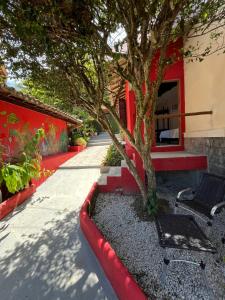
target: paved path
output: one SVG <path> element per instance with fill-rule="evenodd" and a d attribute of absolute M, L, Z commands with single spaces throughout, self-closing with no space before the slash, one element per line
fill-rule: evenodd
<path fill-rule="evenodd" d="M 79 228 L 79 210 L 94 181 L 99 177 L 99 166 L 106 152 L 107 145 L 110 141 L 104 134 L 92 139 L 90 147 L 62 165 L 59 170 L 40 186 L 30 201 L 17 208 L 12 217 L 7 217 L 1 224 L 8 224 L 7 228 L 0 232 L 0 300 L 68 300 L 72 299 L 83 300 L 113 300 L 117 299 L 111 287 L 81 232 Z"/>

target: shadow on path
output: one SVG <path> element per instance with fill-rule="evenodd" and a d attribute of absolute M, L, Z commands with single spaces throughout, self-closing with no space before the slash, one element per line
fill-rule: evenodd
<path fill-rule="evenodd" d="M 90 256 L 90 249 L 87 249 L 77 222 L 79 218 L 79 211 L 67 214 L 63 219 L 53 219 L 45 224 L 44 228 L 37 234 L 27 234 L 23 236 L 24 240 L 23 243 L 18 243 L 13 250 L 8 251 L 0 259 L 0 282 L 1 300 L 23 300 L 21 299 L 43 300 L 82 299 L 109 299 L 104 296 L 102 288 L 93 270 L 88 267 L 88 256 Z"/>
<path fill-rule="evenodd" d="M 107 280 L 92 251 L 80 231 L 79 222 L 79 210 L 91 186 L 99 177 L 99 170 L 101 162 L 107 150 L 106 146 L 88 148 L 69 160 L 40 186 L 32 197 L 26 201 L 0 222 L 0 300 L 114 300 L 118 298 Z M 96 137 L 95 141 L 107 139 L 107 135 L 103 133 Z"/>

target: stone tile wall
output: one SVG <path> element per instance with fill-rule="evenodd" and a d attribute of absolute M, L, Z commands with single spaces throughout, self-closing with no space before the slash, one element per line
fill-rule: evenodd
<path fill-rule="evenodd" d="M 188 152 L 196 154 L 203 154 L 207 155 L 208 159 L 208 171 L 216 174 L 225 176 L 225 138 L 223 137 L 202 137 L 200 138 L 185 138 L 185 150 Z"/>

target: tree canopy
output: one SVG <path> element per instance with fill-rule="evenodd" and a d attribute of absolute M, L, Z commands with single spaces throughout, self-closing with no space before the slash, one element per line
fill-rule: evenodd
<path fill-rule="evenodd" d="M 178 59 L 177 55 L 168 56 L 166 49 L 171 43 L 179 39 L 185 40 L 194 36 L 209 35 L 211 40 L 217 40 L 221 35 L 220 28 L 224 27 L 224 0 L 160 0 L 144 0 L 140 1 L 130 0 L 78 0 L 70 1 L 2 0 L 0 6 L 0 56 L 3 62 L 19 77 L 29 78 L 43 89 L 71 106 L 79 106 L 86 110 L 92 117 L 96 118 L 109 133 L 118 149 L 125 159 L 141 190 L 145 205 L 149 199 L 155 198 L 155 177 L 149 153 L 152 145 L 153 134 L 151 128 L 154 116 L 158 90 L 163 78 L 164 72 L 168 65 Z M 109 85 L 113 71 L 124 80 L 130 82 L 136 96 L 136 115 L 135 126 L 133 136 L 120 121 L 116 108 L 117 96 L 114 101 L 110 101 L 109 94 Z M 105 115 L 105 107 L 116 121 L 129 142 L 141 157 L 147 174 L 149 187 L 147 191 L 136 170 L 114 134 Z M 204 50 L 196 53 L 197 48 L 181 48 L 179 58 L 183 56 L 192 57 L 201 60 L 215 50 L 211 41 Z M 157 75 L 154 80 L 150 80 L 149 71 L 157 54 Z M 142 125 L 144 129 L 144 135 L 142 138 Z M 223 46 L 219 45 L 219 50 L 223 50 Z M 146 91 L 143 94 L 143 85 Z"/>

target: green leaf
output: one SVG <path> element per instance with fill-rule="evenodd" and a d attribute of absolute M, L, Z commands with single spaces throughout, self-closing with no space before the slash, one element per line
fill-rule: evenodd
<path fill-rule="evenodd" d="M 27 184 L 27 176 L 26 171 L 22 166 L 18 165 L 11 164 L 8 164 L 4 165 L 1 171 L 2 175 L 2 181 L 3 179 L 9 192 L 14 194 L 15 193 L 24 188 Z"/>
<path fill-rule="evenodd" d="M 208 12 L 204 12 L 203 14 L 203 18 L 206 19 L 207 19 L 208 15 L 209 15 Z"/>
<path fill-rule="evenodd" d="M 4 182 L 2 174 L 2 170 L 0 168 L 0 187 L 1 187 L 3 180 Z"/>
<path fill-rule="evenodd" d="M 14 194 L 14 193 L 18 191 L 17 184 L 18 186 L 18 176 L 16 176 L 16 172 L 12 172 L 12 173 L 13 174 L 7 175 L 4 177 L 6 185 L 7 188 L 9 192 Z"/>

